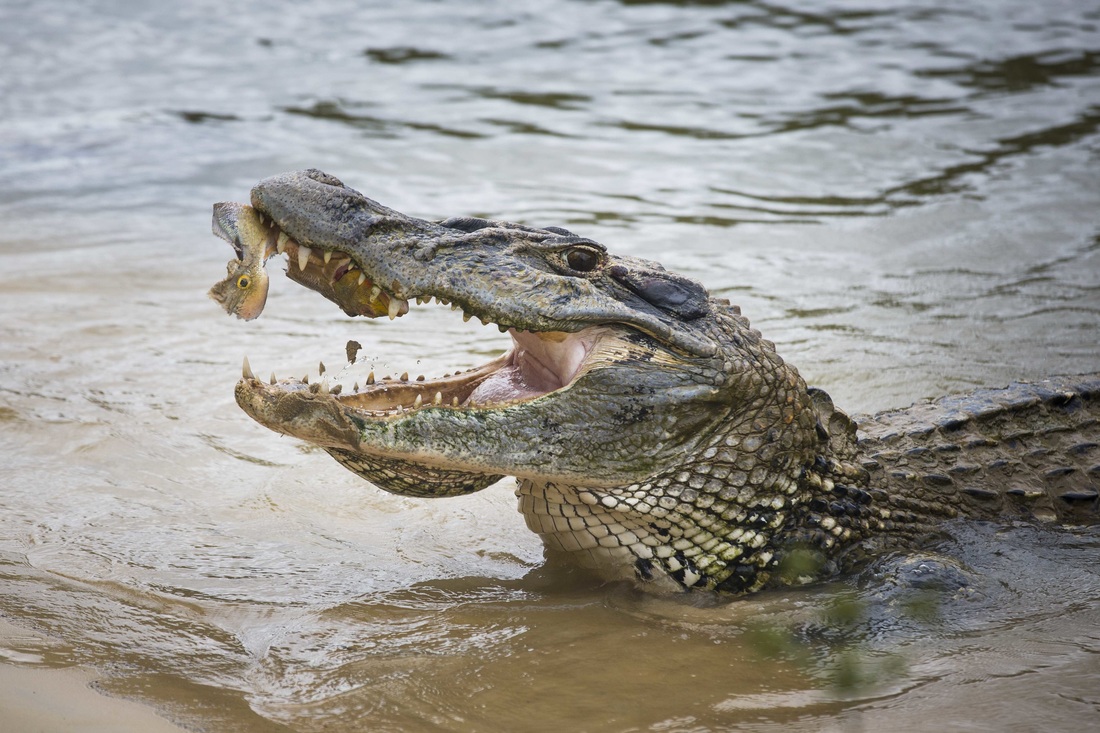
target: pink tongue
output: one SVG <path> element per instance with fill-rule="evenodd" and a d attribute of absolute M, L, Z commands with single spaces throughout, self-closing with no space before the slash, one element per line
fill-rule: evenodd
<path fill-rule="evenodd" d="M 479 385 L 470 396 L 467 405 L 485 405 L 533 397 L 545 393 L 549 390 L 529 384 L 521 369 L 515 366 L 507 366 L 497 371 Z"/>
<path fill-rule="evenodd" d="M 591 343 L 590 338 L 582 334 L 571 334 L 545 339 L 535 334 L 512 330 L 510 334 L 514 342 L 511 363 L 492 374 L 476 388 L 467 401 L 468 405 L 482 405 L 535 397 L 561 388 L 572 379 L 584 358 Z"/>

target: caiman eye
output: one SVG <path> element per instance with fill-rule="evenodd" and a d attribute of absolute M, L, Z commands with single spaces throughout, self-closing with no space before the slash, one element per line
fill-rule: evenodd
<path fill-rule="evenodd" d="M 241 275 L 236 282 L 237 287 L 242 290 L 247 289 L 251 283 L 251 278 L 247 275 Z"/>
<path fill-rule="evenodd" d="M 568 250 L 565 254 L 565 261 L 569 268 L 578 272 L 589 272 L 593 270 L 600 264 L 601 256 L 599 252 L 590 248 L 584 247 L 576 247 Z"/>

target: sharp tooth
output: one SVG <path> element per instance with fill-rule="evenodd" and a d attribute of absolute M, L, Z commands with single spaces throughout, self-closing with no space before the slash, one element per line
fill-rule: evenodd
<path fill-rule="evenodd" d="M 425 376 L 423 375 L 418 375 L 416 379 L 416 381 L 422 382 L 425 381 Z"/>
<path fill-rule="evenodd" d="M 333 254 L 331 251 L 325 251 L 323 255 L 324 262 L 327 264 L 330 262 Z"/>
<path fill-rule="evenodd" d="M 423 402 L 422 395 L 418 394 L 415 398 L 413 408 L 420 408 Z"/>
<path fill-rule="evenodd" d="M 319 363 L 319 374 L 322 375 L 325 373 L 326 369 L 324 364 L 323 361 Z"/>
<path fill-rule="evenodd" d="M 286 246 L 289 239 L 285 232 L 280 231 L 278 235 L 277 244 L 277 250 L 280 254 L 285 252 Z"/>
<path fill-rule="evenodd" d="M 377 300 L 381 293 L 381 288 L 377 285 L 373 285 L 371 290 L 370 297 L 371 300 Z"/>
<path fill-rule="evenodd" d="M 272 372 L 271 375 L 270 380 L 270 384 L 272 385 L 276 385 L 277 381 L 276 376 L 274 372 Z"/>
<path fill-rule="evenodd" d="M 409 377 L 408 372 L 403 372 L 400 377 L 400 381 L 405 382 L 409 381 Z"/>
<path fill-rule="evenodd" d="M 459 405 L 459 401 L 457 396 L 453 396 L 455 397 L 452 397 L 452 403 L 451 403 L 453 407 L 458 407 Z"/>
<path fill-rule="evenodd" d="M 441 392 L 437 391 L 433 399 L 433 405 L 438 406 L 442 404 L 442 396 Z"/>
<path fill-rule="evenodd" d="M 368 375 L 366 381 L 366 385 L 373 385 L 375 382 L 375 376 L 373 370 Z"/>
<path fill-rule="evenodd" d="M 388 307 L 388 315 L 391 321 L 394 319 L 400 314 L 401 302 L 395 298 L 391 298 Z"/>
<path fill-rule="evenodd" d="M 359 385 L 357 381 L 354 383 L 353 390 L 356 393 L 360 392 L 359 391 Z"/>
<path fill-rule="evenodd" d="M 309 381 L 308 374 L 307 374 L 303 376 L 302 380 L 303 384 L 309 384 Z"/>
<path fill-rule="evenodd" d="M 246 355 L 243 360 L 242 369 L 242 378 L 249 379 L 256 379 L 250 367 L 249 362 Z"/>
<path fill-rule="evenodd" d="M 472 316 L 469 314 L 465 312 L 464 311 L 462 317 L 464 322 L 468 322 L 470 320 Z"/>
<path fill-rule="evenodd" d="M 265 225 L 265 220 L 263 214 L 261 213 L 256 214 L 261 225 Z"/>
<path fill-rule="evenodd" d="M 342 384 L 337 384 L 332 387 L 330 391 L 333 396 L 338 395 L 342 392 L 343 386 Z"/>
<path fill-rule="evenodd" d="M 320 384 L 319 389 L 320 393 L 325 394 L 329 393 L 329 389 L 326 380 L 322 380 Z"/>
<path fill-rule="evenodd" d="M 300 244 L 298 252 L 298 262 L 300 270 L 304 270 L 306 267 L 312 251 L 307 247 Z"/>
<path fill-rule="evenodd" d="M 458 310 L 459 307 L 457 303 L 451 303 L 450 306 L 451 310 Z"/>

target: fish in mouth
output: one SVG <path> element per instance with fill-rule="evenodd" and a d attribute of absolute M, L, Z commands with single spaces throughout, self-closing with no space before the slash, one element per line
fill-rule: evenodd
<path fill-rule="evenodd" d="M 221 305 L 226 312 L 243 320 L 252 320 L 258 317 L 265 306 L 269 287 L 269 283 L 264 264 L 276 252 L 276 231 L 261 221 L 261 216 L 252 207 L 234 203 L 222 203 L 214 205 L 213 224 L 213 233 L 233 245 L 236 257 L 227 263 L 227 277 L 214 285 L 207 294 Z"/>
<path fill-rule="evenodd" d="M 292 279 L 321 293 L 344 308 L 348 315 L 374 317 L 386 314 L 392 319 L 409 311 L 409 302 L 392 297 L 368 281 L 365 274 L 354 265 L 350 257 L 344 256 L 334 259 L 332 250 L 319 250 L 316 259 L 311 248 L 299 244 L 252 206 L 232 202 L 214 204 L 212 228 L 214 234 L 233 245 L 237 258 L 228 262 L 228 276 L 214 285 L 208 294 L 229 313 L 245 320 L 253 320 L 261 314 L 266 303 L 269 281 L 264 268 L 268 259 L 278 254 L 287 254 L 288 274 Z"/>

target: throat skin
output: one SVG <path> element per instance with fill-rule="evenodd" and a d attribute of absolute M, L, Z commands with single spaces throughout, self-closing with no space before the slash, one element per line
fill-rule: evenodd
<path fill-rule="evenodd" d="M 874 416 L 849 417 L 821 390 L 810 387 L 729 301 L 712 297 L 702 285 L 646 260 L 615 255 L 601 244 L 563 229 L 463 217 L 428 223 L 384 207 L 325 173 L 311 169 L 265 179 L 252 190 L 252 205 L 292 260 L 293 280 L 331 300 L 349 316 L 401 318 L 411 301 L 440 303 L 512 334 L 513 351 L 473 370 L 430 380 L 374 381 L 348 395 L 305 380 L 259 381 L 247 366 L 236 388 L 236 401 L 251 417 L 272 430 L 320 446 L 341 464 L 385 491 L 430 499 L 482 490 L 504 476 L 516 477 L 520 512 L 551 551 L 564 553 L 610 580 L 630 579 L 653 591 L 701 590 L 740 594 L 778 585 L 805 583 L 852 569 L 879 552 L 921 546 L 956 518 L 1086 524 L 1100 522 L 1100 374 L 1059 378 L 970 393 Z"/>

